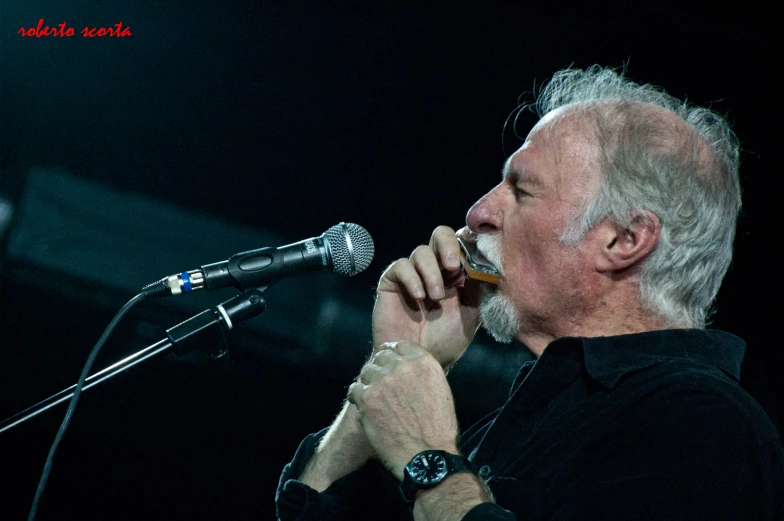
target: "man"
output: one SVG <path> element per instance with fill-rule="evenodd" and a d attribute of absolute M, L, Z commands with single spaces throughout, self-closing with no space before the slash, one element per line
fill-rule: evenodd
<path fill-rule="evenodd" d="M 706 109 L 688 106 L 653 88 L 635 84 L 609 69 L 595 68 L 558 72 L 537 100 L 541 118 L 524 143 L 505 163 L 502 181 L 470 209 L 465 229 L 436 228 L 429 243 L 391 265 L 380 278 L 373 318 L 374 354 L 349 390 L 347 402 L 331 427 L 306 439 L 283 474 L 277 496 L 279 519 L 415 519 L 419 520 L 542 519 L 784 519 L 784 459 L 777 431 L 760 407 L 737 383 L 745 345 L 727 333 L 704 330 L 706 315 L 728 267 L 740 201 L 737 140 L 726 122 Z M 460 437 L 451 393 L 443 372 L 462 355 L 480 324 L 502 342 L 519 339 L 538 359 L 522 366 L 506 404 Z M 467 279 L 460 268 L 458 237 L 473 242 L 501 274 L 497 287 Z"/>

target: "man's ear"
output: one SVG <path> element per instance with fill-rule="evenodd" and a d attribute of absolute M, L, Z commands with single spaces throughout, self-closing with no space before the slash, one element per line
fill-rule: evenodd
<path fill-rule="evenodd" d="M 599 225 L 598 236 L 601 240 L 600 249 L 597 253 L 596 266 L 597 271 L 601 273 L 616 272 L 626 269 L 641 261 L 656 247 L 661 231 L 661 225 L 657 216 L 650 212 L 639 213 L 634 217 L 630 226 L 625 228 L 609 221 L 605 221 Z"/>

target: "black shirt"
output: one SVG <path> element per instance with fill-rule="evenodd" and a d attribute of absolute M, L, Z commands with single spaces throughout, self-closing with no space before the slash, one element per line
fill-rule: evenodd
<path fill-rule="evenodd" d="M 507 403 L 461 436 L 460 451 L 471 459 L 495 496 L 496 504 L 484 503 L 471 510 L 462 521 L 492 520 L 671 519 L 784 520 L 784 454 L 778 432 L 760 405 L 737 384 L 745 346 L 743 340 L 724 332 L 692 329 L 659 331 L 611 337 L 559 339 L 549 344 L 538 360 L 524 364 L 514 382 Z M 297 480 L 325 430 L 302 441 L 293 461 L 284 468 L 276 497 L 279 520 L 411 519 L 400 497 L 397 480 L 375 461 L 339 480 L 320 494 Z"/>

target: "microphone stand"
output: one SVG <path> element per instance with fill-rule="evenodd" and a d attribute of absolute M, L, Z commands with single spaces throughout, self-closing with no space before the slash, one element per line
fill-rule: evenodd
<path fill-rule="evenodd" d="M 88 377 L 82 390 L 86 390 L 114 376 L 123 371 L 172 348 L 176 354 L 180 356 L 200 346 L 210 346 L 221 345 L 221 349 L 204 352 L 207 356 L 216 360 L 227 354 L 226 341 L 226 333 L 232 329 L 236 323 L 250 319 L 262 313 L 266 306 L 263 293 L 267 286 L 256 289 L 251 289 L 216 306 L 202 312 L 167 330 L 167 337 Z M 1 422 L 0 433 L 5 431 L 71 398 L 76 388 L 76 384 Z"/>

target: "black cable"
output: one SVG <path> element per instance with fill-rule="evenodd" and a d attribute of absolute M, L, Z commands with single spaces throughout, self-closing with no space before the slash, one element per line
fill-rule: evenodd
<path fill-rule="evenodd" d="M 48 455 L 28 517 L 28 521 L 34 521 L 40 500 L 51 470 L 54 454 L 71 420 L 83 387 L 91 369 L 102 347 L 123 316 L 134 306 L 155 292 L 157 290 L 145 288 L 143 292 L 130 299 L 117 313 L 106 328 L 89 355 L 76 386 L 67 411 L 53 442 Z"/>

